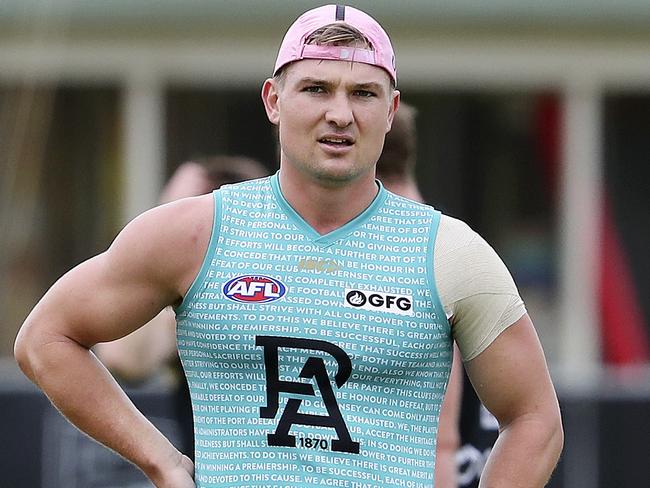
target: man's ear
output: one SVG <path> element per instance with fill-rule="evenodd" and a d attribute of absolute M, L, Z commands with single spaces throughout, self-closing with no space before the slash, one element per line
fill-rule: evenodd
<path fill-rule="evenodd" d="M 401 98 L 401 94 L 398 90 L 394 90 L 392 96 L 391 104 L 389 110 L 387 123 L 386 130 L 387 134 L 391 129 L 393 120 L 396 113 L 399 108 Z"/>
<path fill-rule="evenodd" d="M 271 123 L 278 125 L 279 121 L 279 96 L 277 82 L 272 77 L 264 81 L 262 88 L 261 95 L 264 105 L 266 111 L 267 117 Z"/>

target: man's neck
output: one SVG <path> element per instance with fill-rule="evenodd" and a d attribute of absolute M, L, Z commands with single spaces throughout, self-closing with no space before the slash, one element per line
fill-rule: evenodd
<path fill-rule="evenodd" d="M 333 185 L 328 185 L 293 175 L 289 176 L 290 170 L 280 170 L 279 177 L 280 188 L 284 197 L 294 210 L 320 235 L 324 235 L 341 227 L 360 215 L 372 202 L 377 195 L 379 188 L 372 174 L 349 184 Z"/>

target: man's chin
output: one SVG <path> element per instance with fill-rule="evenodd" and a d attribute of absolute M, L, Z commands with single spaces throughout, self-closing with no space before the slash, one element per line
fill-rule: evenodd
<path fill-rule="evenodd" d="M 342 168 L 330 167 L 317 172 L 317 179 L 324 185 L 332 187 L 337 187 L 344 186 L 357 180 L 360 175 L 358 171 L 350 168 Z"/>

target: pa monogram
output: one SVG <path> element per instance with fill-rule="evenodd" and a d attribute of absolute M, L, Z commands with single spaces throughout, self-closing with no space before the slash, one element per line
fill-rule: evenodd
<path fill-rule="evenodd" d="M 269 446 L 296 447 L 296 437 L 288 434 L 293 424 L 329 428 L 336 430 L 338 438 L 331 441 L 331 451 L 359 453 L 359 443 L 352 441 L 348 428 L 343 418 L 331 385 L 324 361 L 321 357 L 310 356 L 305 363 L 299 375 L 300 378 L 310 379 L 314 377 L 327 411 L 327 415 L 319 415 L 298 413 L 303 400 L 299 398 L 289 398 L 274 433 L 268 435 Z M 279 362 L 278 349 L 297 349 L 309 351 L 322 351 L 332 356 L 337 362 L 338 370 L 334 378 L 337 387 L 341 388 L 350 377 L 352 370 L 352 364 L 348 355 L 339 347 L 327 341 L 277 336 L 256 336 L 256 346 L 264 348 L 264 357 L 266 373 L 267 405 L 260 408 L 260 418 L 274 419 L 279 411 L 279 392 L 290 394 L 315 396 L 315 391 L 310 383 L 279 380 Z"/>

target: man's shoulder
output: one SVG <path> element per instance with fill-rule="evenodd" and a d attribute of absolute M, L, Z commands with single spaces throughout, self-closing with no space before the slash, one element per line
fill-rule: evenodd
<path fill-rule="evenodd" d="M 162 205 L 153 210 L 158 210 L 163 218 L 168 218 L 172 217 L 195 220 L 211 219 L 214 206 L 214 193 L 210 193 L 202 195 L 179 199 L 169 203 Z M 175 223 L 170 221 L 169 224 L 172 225 Z"/>
<path fill-rule="evenodd" d="M 195 197 L 184 198 L 155 207 L 141 214 L 130 222 L 122 231 L 116 240 L 117 244 L 121 241 L 120 249 L 127 249 L 132 248 L 143 254 L 143 259 L 149 259 L 171 264 L 182 261 L 186 265 L 188 260 L 192 259 L 190 253 L 194 253 L 207 246 L 212 230 L 214 207 L 212 194 L 208 194 Z"/>
<path fill-rule="evenodd" d="M 148 262 L 148 267 L 155 266 L 154 272 L 174 285 L 181 296 L 188 288 L 200 268 L 211 238 L 213 226 L 214 204 L 213 193 L 200 196 L 185 198 L 156 207 L 140 216 L 145 221 L 141 227 L 140 239 L 145 242 L 147 250 L 141 258 Z"/>
<path fill-rule="evenodd" d="M 144 212 L 130 222 L 125 228 L 123 232 L 133 228 L 143 236 L 165 240 L 170 239 L 182 239 L 185 235 L 193 233 L 207 226 L 211 230 L 214 207 L 214 198 L 212 193 L 198 196 L 183 198 L 167 203 L 162 204 Z"/>
<path fill-rule="evenodd" d="M 214 194 L 208 194 L 181 199 L 162 206 L 157 209 L 161 214 L 155 218 L 165 227 L 162 231 L 165 238 L 184 248 L 188 246 L 194 246 L 197 241 L 203 241 L 207 244 L 213 227 L 214 209 Z"/>
<path fill-rule="evenodd" d="M 443 213 L 441 215 L 439 229 L 439 237 L 449 242 L 453 242 L 455 246 L 461 247 L 467 245 L 476 240 L 480 236 L 465 221 L 448 215 Z"/>

